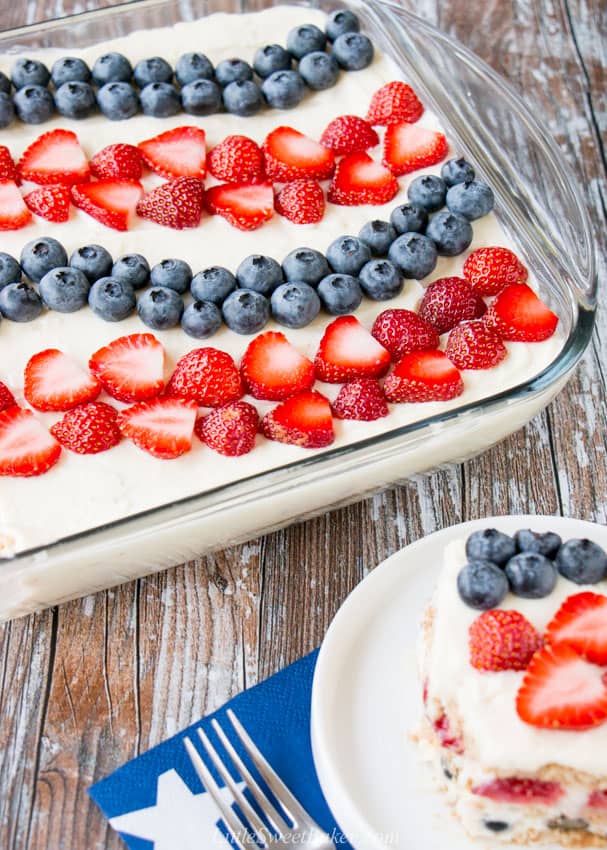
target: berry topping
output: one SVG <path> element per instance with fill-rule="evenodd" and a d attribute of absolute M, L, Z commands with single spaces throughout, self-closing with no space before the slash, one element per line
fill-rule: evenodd
<path fill-rule="evenodd" d="M 588 799 L 587 805 L 591 808 L 602 809 L 607 809 L 607 790 L 594 790 L 590 795 Z"/>
<path fill-rule="evenodd" d="M 105 53 L 95 61 L 92 70 L 92 75 L 93 79 L 98 86 L 102 86 L 108 83 L 115 82 L 127 82 L 131 79 L 133 72 L 131 64 L 125 56 L 116 52 Z"/>
<path fill-rule="evenodd" d="M 496 672 L 507 670 L 525 670 L 535 652 L 543 647 L 543 639 L 533 626 L 522 614 L 514 610 L 486 610 L 470 625 L 469 634 L 470 662 L 473 668 L 483 671 Z"/>
<path fill-rule="evenodd" d="M 355 115 L 345 115 L 332 120 L 327 126 L 323 132 L 320 139 L 321 144 L 330 149 L 339 156 L 357 152 L 363 152 L 379 144 L 379 135 L 367 121 Z"/>
<path fill-rule="evenodd" d="M 60 129 L 55 129 L 40 136 L 26 149 L 18 163 L 18 169 L 21 179 L 31 181 L 42 185 L 55 184 L 71 185 L 88 181 L 90 174 L 89 165 L 82 150 L 77 135 L 71 131 Z"/>
<path fill-rule="evenodd" d="M 389 247 L 396 238 L 397 234 L 396 228 L 389 222 L 376 219 L 366 223 L 361 229 L 359 233 L 359 237 L 370 249 L 372 256 L 379 257 L 385 257 L 388 253 Z"/>
<path fill-rule="evenodd" d="M 403 288 L 404 281 L 399 271 L 391 261 L 384 259 L 372 259 L 364 265 L 359 274 L 359 283 L 366 296 L 377 301 L 389 300 L 399 295 Z"/>
<path fill-rule="evenodd" d="M 438 259 L 437 248 L 433 241 L 422 233 L 410 232 L 399 235 L 390 247 L 388 254 L 390 260 L 400 271 L 405 278 L 420 280 L 428 276 L 435 269 Z"/>
<path fill-rule="evenodd" d="M 97 100 L 100 110 L 109 120 L 116 121 L 129 119 L 139 111 L 140 101 L 138 94 L 133 86 L 127 82 L 119 81 L 113 81 L 102 86 L 98 91 L 97 96 Z"/>
<path fill-rule="evenodd" d="M 254 253 L 245 258 L 239 265 L 236 271 L 236 277 L 239 287 L 268 295 L 279 285 L 284 281 L 283 272 L 279 263 L 271 257 Z"/>
<path fill-rule="evenodd" d="M 327 38 L 332 41 L 347 32 L 358 32 L 360 29 L 360 23 L 358 18 L 352 11 L 345 9 L 339 9 L 329 14 L 325 27 Z"/>
<path fill-rule="evenodd" d="M 314 364 L 296 350 L 282 333 L 270 331 L 257 336 L 249 345 L 244 354 L 241 364 L 241 374 L 246 390 L 258 399 L 282 400 L 311 388 L 315 379 Z"/>
<path fill-rule="evenodd" d="M 289 126 L 280 126 L 274 130 L 267 136 L 263 145 L 263 150 L 266 173 L 270 179 L 287 182 L 300 179 L 315 179 L 320 180 L 329 178 L 333 173 L 335 166 L 334 152 Z"/>
<path fill-rule="evenodd" d="M 468 283 L 464 279 L 457 277 L 448 277 L 436 280 L 427 287 L 419 307 L 419 315 L 430 324 L 441 334 L 451 330 L 462 321 L 466 321 L 477 317 L 478 309 L 478 298 Z"/>
<path fill-rule="evenodd" d="M 359 307 L 362 300 L 362 291 L 359 281 L 349 274 L 330 274 L 321 281 L 317 288 L 317 293 L 326 312 L 335 316 L 344 316 L 354 311 Z"/>
<path fill-rule="evenodd" d="M 281 284 L 271 295 L 271 309 L 273 318 L 279 323 L 289 328 L 299 328 L 308 325 L 320 311 L 320 299 L 315 289 L 307 283 L 294 281 Z"/>
<path fill-rule="evenodd" d="M 120 231 L 126 231 L 144 190 L 140 182 L 133 180 L 101 180 L 96 182 L 72 187 L 72 200 L 74 204 L 95 219 L 107 226 Z"/>
<path fill-rule="evenodd" d="M 206 416 L 197 420 L 195 428 L 195 432 L 201 441 L 220 454 L 232 457 L 246 454 L 254 448 L 259 421 L 259 416 L 254 406 L 246 402 L 239 401 L 230 403 L 216 409 Z"/>
<path fill-rule="evenodd" d="M 263 81 L 262 86 L 263 95 L 269 106 L 278 109 L 292 109 L 300 103 L 305 94 L 305 87 L 304 80 L 298 72 L 291 70 L 281 70 L 273 73 Z M 325 73 L 320 68 L 320 74 L 315 74 L 312 68 L 312 73 L 322 87 L 328 87 L 333 84 L 330 79 L 331 66 L 333 66 L 335 81 L 338 74 L 337 63 L 325 54 L 321 54 L 329 61 L 329 67 L 324 69 Z M 310 54 L 311 57 L 319 54 Z M 320 79 L 324 76 L 325 80 Z"/>
<path fill-rule="evenodd" d="M 164 368 L 164 349 L 160 342 L 151 334 L 145 333 L 120 337 L 93 354 L 89 362 L 89 370 L 101 383 L 106 391 L 116 399 L 128 403 L 150 399 L 160 394 L 164 386 L 163 372 Z"/>
<path fill-rule="evenodd" d="M 440 256 L 456 256 L 462 253 L 470 246 L 473 236 L 473 230 L 469 221 L 464 217 L 448 211 L 441 211 L 433 215 L 426 229 L 426 236 L 432 239 Z"/>
<path fill-rule="evenodd" d="M 327 250 L 327 259 L 333 271 L 341 274 L 350 275 L 358 275 L 362 268 L 371 259 L 371 252 L 367 245 L 357 237 L 346 235 L 339 237 L 333 241 Z"/>
<path fill-rule="evenodd" d="M 91 174 L 100 179 L 128 179 L 139 180 L 143 173 L 143 160 L 140 150 L 133 145 L 120 143 L 106 146 L 93 157 L 90 163 Z"/>
<path fill-rule="evenodd" d="M 26 205 L 17 185 L 14 181 L 6 180 L 0 180 L 0 231 L 18 230 L 28 224 L 32 218 L 31 213 Z"/>
<path fill-rule="evenodd" d="M 339 77 L 339 64 L 334 55 L 319 51 L 315 51 L 303 57 L 299 64 L 298 71 L 301 76 L 308 87 L 314 91 L 318 91 L 325 90 L 332 87 L 336 84 Z"/>
<path fill-rule="evenodd" d="M 423 106 L 410 86 L 400 81 L 394 81 L 386 84 L 376 91 L 372 98 L 367 115 L 367 121 L 372 124 L 379 125 L 388 125 L 400 122 L 407 122 L 412 123 L 418 120 L 423 113 Z"/>
<path fill-rule="evenodd" d="M 70 258 L 70 266 L 83 272 L 91 284 L 102 277 L 110 275 L 112 270 L 113 262 L 112 257 L 106 249 L 99 245 L 94 244 L 81 247 L 74 252 Z"/>
<path fill-rule="evenodd" d="M 408 198 L 411 204 L 428 212 L 434 212 L 440 209 L 444 206 L 447 187 L 443 180 L 438 176 L 431 174 L 425 174 L 414 179 L 409 186 L 407 192 Z"/>
<path fill-rule="evenodd" d="M 162 133 L 154 137 L 139 143 L 138 147 L 146 164 L 160 175 L 169 179 L 180 177 L 187 177 L 204 178 L 206 171 L 206 138 L 204 130 L 193 126 L 182 126 Z"/>
<path fill-rule="evenodd" d="M 444 163 L 441 170 L 441 176 L 448 187 L 461 183 L 474 180 L 475 176 L 474 168 L 463 158 L 451 159 Z"/>
<path fill-rule="evenodd" d="M 334 440 L 334 434 L 330 403 L 323 395 L 315 391 L 306 391 L 281 403 L 264 417 L 261 423 L 261 431 L 269 439 L 306 448 L 320 448 L 330 445 Z"/>
<path fill-rule="evenodd" d="M 138 300 L 137 307 L 138 316 L 144 324 L 154 330 L 165 330 L 179 325 L 184 309 L 184 303 L 179 293 L 169 287 L 162 286 L 148 288 Z"/>
<path fill-rule="evenodd" d="M 461 375 L 457 369 L 442 351 L 434 350 L 416 351 L 405 354 L 385 380 L 384 389 L 388 402 L 416 402 L 447 401 L 455 398 L 462 394 L 464 387 Z"/>
<path fill-rule="evenodd" d="M 196 403 L 178 398 L 172 398 L 163 396 L 147 402 L 140 402 L 122 411 L 118 417 L 118 424 L 123 435 L 131 440 L 139 448 L 160 459 L 173 459 L 189 451 L 192 446 L 192 440 L 197 411 Z"/>
<path fill-rule="evenodd" d="M 11 181 L 18 182 L 17 169 L 9 150 L 6 146 L 0 144 L 0 181 Z"/>
<path fill-rule="evenodd" d="M 364 204 L 382 205 L 390 201 L 398 192 L 399 188 L 398 183 L 391 171 L 373 160 L 367 153 L 361 152 L 347 155 L 338 163 L 328 193 L 329 200 L 333 203 L 340 205 L 352 206 Z"/>
<path fill-rule="evenodd" d="M 463 276 L 472 286 L 479 295 L 495 295 L 509 284 L 526 282 L 529 272 L 512 251 L 506 248 L 498 247 L 485 247 L 473 251 L 466 260 L 463 267 Z"/>
<path fill-rule="evenodd" d="M 51 428 L 51 433 L 63 447 L 79 454 L 94 454 L 108 450 L 120 442 L 122 435 L 117 423 L 118 411 L 110 405 L 103 402 L 92 402 L 77 407 L 65 413 L 62 419 Z"/>
<path fill-rule="evenodd" d="M 5 410 L 15 405 L 16 405 L 16 401 L 12 393 L 9 389 L 4 383 L 0 381 L 0 412 Z"/>
<path fill-rule="evenodd" d="M 307 54 L 312 52 L 324 50 L 326 45 L 326 35 L 316 26 L 312 24 L 303 24 L 292 29 L 288 32 L 287 39 L 287 51 L 298 60 Z"/>
<path fill-rule="evenodd" d="M 479 610 L 489 610 L 499 606 L 509 591 L 508 581 L 503 570 L 495 564 L 487 560 L 470 560 L 458 574 L 457 587 L 460 597 L 467 606 Z"/>
<path fill-rule="evenodd" d="M 607 554 L 599 545 L 587 539 L 571 539 L 562 545 L 556 556 L 556 565 L 561 575 L 577 584 L 594 584 L 607 578 Z"/>
<path fill-rule="evenodd" d="M 264 179 L 262 151 L 259 146 L 251 139 L 242 135 L 229 135 L 209 151 L 207 158 L 207 166 L 209 171 L 216 179 L 227 182 L 258 182 Z"/>
<path fill-rule="evenodd" d="M 194 349 L 179 360 L 167 387 L 167 391 L 170 395 L 182 397 L 208 407 L 219 407 L 230 402 L 239 400 L 244 393 L 239 372 L 230 354 L 214 348 L 209 347 Z"/>
<path fill-rule="evenodd" d="M 510 586 L 511 591 L 520 598 L 537 599 L 543 598 L 551 594 L 555 587 L 558 577 L 557 571 L 552 561 L 539 553 L 525 552 L 516 555 L 507 562 L 505 570 Z"/>
<path fill-rule="evenodd" d="M 390 363 L 390 353 L 352 316 L 343 316 L 335 320 L 328 325 L 321 340 L 315 361 L 316 374 L 319 379 L 331 383 L 340 383 L 363 377 L 378 378 L 388 370 Z"/>
<path fill-rule="evenodd" d="M 275 44 L 269 44 L 259 48 L 254 55 L 253 66 L 255 71 L 260 78 L 264 79 L 277 71 L 284 70 L 290 70 L 292 65 L 292 56 L 281 45 Z"/>
<path fill-rule="evenodd" d="M 223 92 L 223 102 L 227 111 L 238 116 L 247 117 L 255 114 L 261 110 L 264 104 L 263 96 L 260 88 L 256 83 L 251 80 L 233 81 L 227 85 Z"/>
<path fill-rule="evenodd" d="M 276 211 L 290 221 L 297 224 L 304 224 L 317 223 L 323 218 L 325 210 L 325 203 L 324 194 L 320 184 L 315 181 L 302 179 L 286 183 L 276 196 L 275 203 Z"/>
<path fill-rule="evenodd" d="M 119 279 L 115 277 L 102 277 L 93 284 L 89 292 L 88 299 L 89 306 L 93 312 L 105 321 L 119 322 L 131 315 L 136 310 L 136 295 L 132 285 L 128 281 Z"/>
<path fill-rule="evenodd" d="M 553 532 L 547 532 L 543 533 L 535 532 L 530 529 L 523 529 L 516 532 L 514 537 L 518 550 L 522 552 L 534 552 L 543 555 L 548 558 L 554 559 L 561 545 L 562 541 L 560 536 Z"/>
<path fill-rule="evenodd" d="M 45 305 L 50 309 L 66 313 L 74 312 L 87 305 L 90 287 L 90 283 L 84 273 L 70 266 L 54 268 L 43 277 L 39 284 L 39 292 Z"/>
<path fill-rule="evenodd" d="M 582 592 L 568 597 L 563 603 L 546 629 L 546 640 L 553 646 L 565 643 L 589 661 L 600 666 L 607 666 L 607 597 L 593 592 Z"/>
<path fill-rule="evenodd" d="M 384 141 L 383 163 L 389 168 L 394 175 L 399 176 L 439 163 L 448 154 L 448 142 L 443 134 L 426 128 L 404 122 L 391 124 L 387 129 Z"/>
<path fill-rule="evenodd" d="M 24 477 L 35 476 L 45 473 L 57 462 L 61 453 L 61 448 L 54 438 L 30 411 L 14 406 L 0 413 L 0 475 Z"/>
<path fill-rule="evenodd" d="M 260 331 L 268 322 L 270 315 L 270 305 L 267 298 L 261 293 L 250 290 L 238 289 L 229 295 L 224 302 L 222 308 L 223 317 L 227 326 L 236 333 L 247 335 Z"/>
<path fill-rule="evenodd" d="M 387 416 L 389 411 L 384 394 L 377 380 L 370 378 L 359 378 L 344 385 L 340 390 L 332 406 L 334 416 L 340 419 L 371 421 Z"/>
<path fill-rule="evenodd" d="M 46 273 L 59 266 L 67 266 L 67 253 L 61 243 L 51 237 L 43 237 L 28 242 L 22 250 L 20 258 L 21 266 L 28 278 L 37 284 Z"/>
<path fill-rule="evenodd" d="M 24 396 L 33 407 L 41 411 L 66 411 L 80 404 L 95 400 L 101 390 L 100 382 L 58 349 L 47 349 L 32 356 L 26 365 L 24 376 Z"/>
<path fill-rule="evenodd" d="M 37 125 L 46 121 L 52 117 L 55 105 L 53 97 L 51 93 L 47 88 L 40 85 L 28 85 L 23 88 L 18 90 L 14 96 L 13 101 L 14 109 L 21 121 L 27 124 Z M 3 125 L 10 116 L 10 111 L 8 116 L 3 116 Z"/>
<path fill-rule="evenodd" d="M 43 310 L 42 300 L 36 290 L 24 282 L 19 283 L 11 283 L 3 287 L 0 291 L 0 311 L 1 315 L 15 322 L 30 322 L 39 316 Z"/>
<path fill-rule="evenodd" d="M 486 369 L 497 365 L 506 357 L 507 351 L 499 336 L 486 325 L 483 320 L 475 320 L 465 322 L 457 326 L 450 332 L 447 342 L 445 353 L 459 369 Z"/>
<path fill-rule="evenodd" d="M 530 287 L 523 282 L 506 286 L 498 295 L 487 311 L 484 321 L 503 339 L 512 341 L 531 342 L 538 342 L 547 339 L 555 332 L 558 322 L 558 317 L 544 304 Z"/>
<path fill-rule="evenodd" d="M 193 177 L 180 177 L 157 187 L 147 194 L 137 203 L 136 210 L 139 216 L 164 226 L 179 230 L 198 226 L 202 217 L 203 209 L 204 188 L 201 180 Z"/>
<path fill-rule="evenodd" d="M 140 100 L 143 113 L 150 116 L 160 118 L 170 117 L 178 114 L 181 109 L 181 102 L 179 94 L 176 88 L 172 84 L 164 82 L 151 82 L 142 89 L 140 93 Z"/>
<path fill-rule="evenodd" d="M 436 349 L 439 344 L 439 338 L 437 332 L 428 322 L 412 311 L 404 309 L 388 309 L 379 314 L 375 320 L 371 332 L 381 345 L 388 350 L 394 360 L 398 360 L 406 354 L 414 351 Z"/>
<path fill-rule="evenodd" d="M 433 727 L 439 740 L 441 747 L 451 749 L 460 754 L 464 753 L 464 748 L 462 740 L 453 733 L 449 719 L 446 714 L 441 714 L 433 723 Z"/>
<path fill-rule="evenodd" d="M 257 184 L 237 183 L 227 183 L 209 188 L 206 194 L 206 206 L 210 213 L 221 215 L 233 226 L 244 231 L 256 229 L 272 217 L 274 209 L 274 200 L 272 184 L 266 182 Z"/>
<path fill-rule="evenodd" d="M 555 782 L 516 777 L 508 777 L 495 779 L 472 788 L 472 793 L 498 802 L 531 805 L 551 805 L 557 802 L 563 795 L 563 790 L 559 784 Z"/>
<path fill-rule="evenodd" d="M 55 185 L 57 186 L 47 186 L 41 187 L 25 195 L 23 200 L 31 212 L 51 222 L 60 223 L 68 221 L 70 214 L 70 210 L 71 196 L 69 187 Z"/>
<path fill-rule="evenodd" d="M 488 560 L 499 566 L 504 566 L 516 553 L 516 544 L 511 537 L 496 529 L 488 528 L 475 532 L 469 536 L 466 542 L 466 554 L 470 559 L 479 560 Z"/>
<path fill-rule="evenodd" d="M 493 208 L 495 201 L 493 191 L 486 183 L 479 181 L 467 181 L 450 187 L 446 196 L 446 205 L 450 211 L 471 221 L 487 215 Z"/>

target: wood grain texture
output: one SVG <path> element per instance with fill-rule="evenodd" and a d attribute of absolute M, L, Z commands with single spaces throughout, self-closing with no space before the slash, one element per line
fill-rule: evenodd
<path fill-rule="evenodd" d="M 576 375 L 550 408 L 524 429 L 479 458 L 391 490 L 350 507 L 152 577 L 0 628 L 0 849 L 5 850 L 118 850 L 122 845 L 86 796 L 87 785 L 217 706 L 227 698 L 317 646 L 342 600 L 371 567 L 409 542 L 446 525 L 481 516 L 517 512 L 565 514 L 607 522 L 606 418 L 607 318 L 600 312 L 594 341 Z M 607 254 L 607 162 L 604 144 L 607 134 L 607 4 L 598 0 L 416 0 L 415 11 L 465 43 L 509 79 L 542 116 L 586 193 L 604 277 Z M 7 28 L 86 9 L 117 5 L 105 0 L 0 0 L 0 26 Z"/>

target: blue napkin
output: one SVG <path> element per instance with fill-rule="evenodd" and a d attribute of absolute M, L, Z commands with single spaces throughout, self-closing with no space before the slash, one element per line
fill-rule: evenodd
<path fill-rule="evenodd" d="M 232 709 L 271 764 L 316 822 L 329 834 L 340 849 L 352 850 L 335 821 L 322 794 L 313 763 L 310 735 L 311 694 L 313 675 L 318 653 L 314 652 L 258 685 L 238 695 L 215 713 L 128 763 L 89 789 L 89 793 L 131 850 L 194 850 L 231 847 L 212 801 L 205 792 L 189 760 L 183 742 L 187 735 L 197 742 L 196 728 L 211 732 L 211 719 L 216 718 L 227 732 L 231 726 L 225 715 L 228 708 Z"/>

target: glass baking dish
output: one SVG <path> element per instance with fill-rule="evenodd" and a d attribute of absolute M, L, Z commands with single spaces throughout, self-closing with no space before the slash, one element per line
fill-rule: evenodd
<path fill-rule="evenodd" d="M 337 448 L 171 503 L 3 560 L 0 567 L 0 620 L 12 618 L 185 561 L 210 550 L 241 541 L 360 497 L 421 472 L 475 455 L 521 427 L 549 403 L 567 381 L 590 340 L 594 322 L 597 285 L 596 259 L 587 213 L 575 183 L 556 146 L 515 92 L 478 57 L 398 5 L 380 0 L 353 0 L 349 3 L 380 50 L 391 56 L 428 106 L 438 113 L 447 132 L 496 192 L 498 219 L 536 275 L 542 294 L 560 315 L 564 346 L 551 364 L 533 379 L 498 394 L 343 447 Z M 15 53 L 42 47 L 86 46 L 145 28 L 154 28 L 203 17 L 212 13 L 257 11 L 280 3 L 264 0 L 145 0 L 0 33 L 0 50 Z M 331 0 L 323 0 L 309 5 L 329 12 L 337 5 Z"/>

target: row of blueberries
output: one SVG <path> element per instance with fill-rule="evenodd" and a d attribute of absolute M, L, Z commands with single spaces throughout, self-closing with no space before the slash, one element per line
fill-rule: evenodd
<path fill-rule="evenodd" d="M 288 32 L 286 49 L 276 43 L 257 49 L 252 65 L 239 58 L 226 59 L 214 66 L 204 54 L 192 52 L 181 55 L 174 69 L 165 59 L 156 56 L 139 61 L 134 68 L 124 54 L 108 53 L 97 59 L 91 70 L 83 59 L 66 56 L 57 60 L 50 71 L 41 61 L 19 58 L 13 66 L 10 79 L 0 71 L 0 129 L 9 126 L 17 115 L 23 123 L 38 124 L 50 119 L 55 110 L 67 118 L 85 119 L 98 108 L 110 120 L 127 120 L 141 109 L 145 114 L 160 118 L 172 116 L 182 112 L 202 116 L 220 111 L 223 105 L 228 112 L 242 116 L 257 114 L 266 102 L 272 108 L 285 109 L 294 107 L 301 102 L 307 86 L 314 91 L 323 90 L 336 85 L 340 70 L 359 70 L 369 66 L 374 53 L 372 42 L 361 33 L 358 17 L 346 10 L 339 10 L 329 17 L 325 32 L 310 24 L 297 27 Z M 55 87 L 54 96 L 48 87 L 50 82 Z M 331 53 L 327 52 L 327 42 L 332 42 Z M 297 70 L 292 69 L 295 59 L 299 62 Z M 255 81 L 254 72 L 262 83 Z"/>

